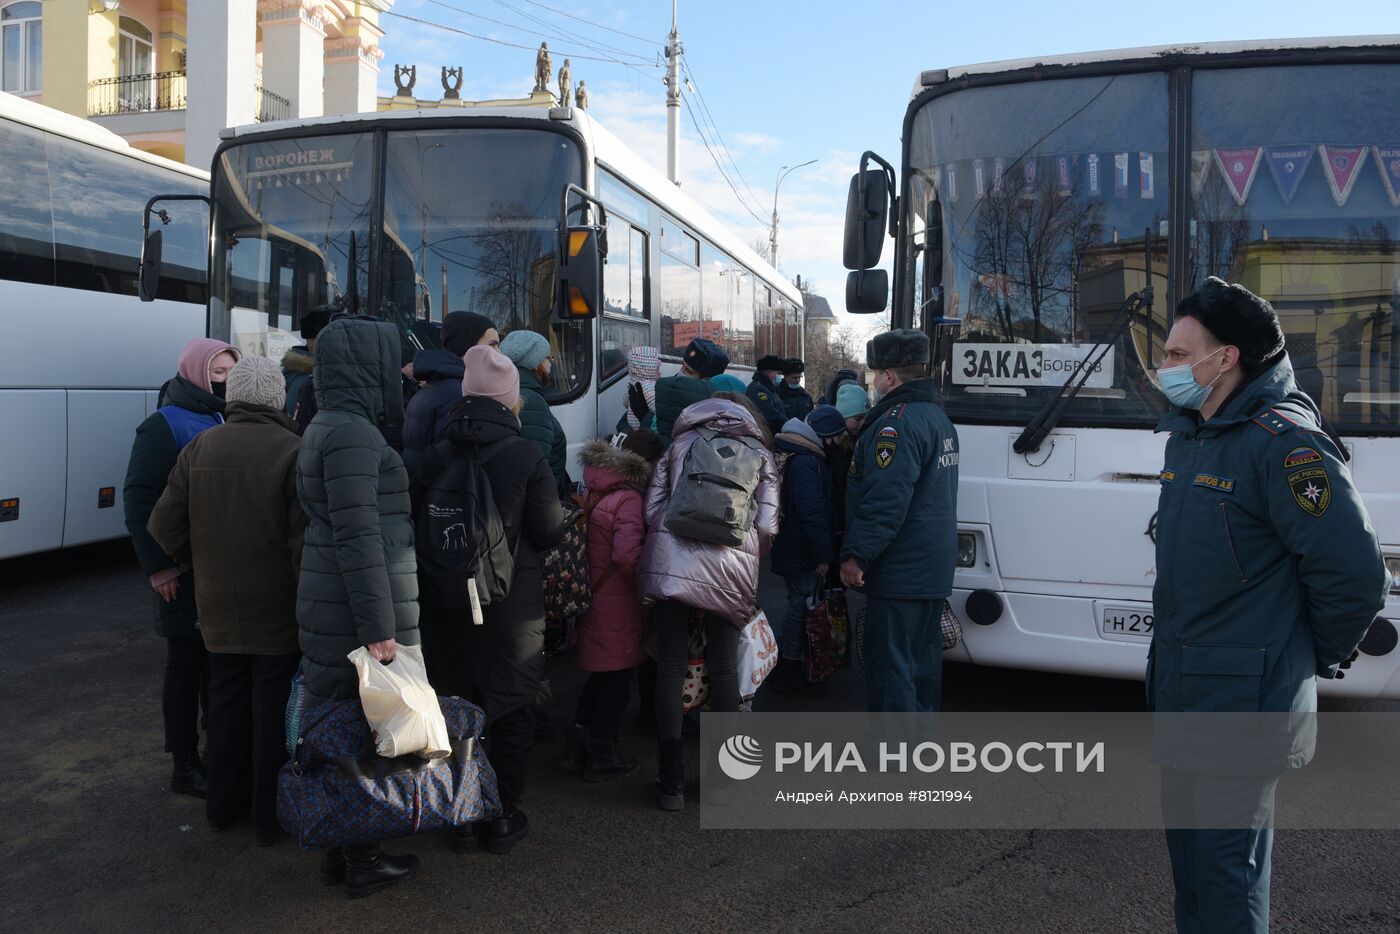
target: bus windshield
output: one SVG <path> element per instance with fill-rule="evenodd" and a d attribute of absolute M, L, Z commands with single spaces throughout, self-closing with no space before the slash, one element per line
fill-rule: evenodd
<path fill-rule="evenodd" d="M 406 360 L 417 346 L 435 346 L 441 317 L 448 311 L 474 311 L 495 320 L 502 336 L 515 329 L 531 329 L 549 336 L 556 361 L 546 395 L 568 396 L 589 380 L 589 327 L 556 322 L 554 270 L 561 195 L 566 184 L 583 180 L 578 148 L 559 133 L 514 129 L 388 130 L 380 154 L 369 132 L 251 142 L 226 149 L 216 164 L 211 330 L 219 335 L 221 322 L 236 338 L 242 321 L 266 318 L 269 346 L 279 334 L 286 345 L 305 311 L 326 303 L 351 312 L 377 315 L 400 326 Z M 377 191 L 383 191 L 382 210 L 373 210 Z"/>
<path fill-rule="evenodd" d="M 1179 271 L 1171 293 L 1183 297 L 1212 275 L 1243 285 L 1270 301 L 1278 312 L 1297 380 L 1338 430 L 1355 434 L 1393 434 L 1400 422 L 1400 108 L 1388 91 L 1400 77 L 1400 66 L 1375 64 L 1195 68 L 1190 72 L 1190 110 L 1182 139 L 1169 139 L 1167 76 L 1157 71 L 973 87 L 935 97 L 915 114 L 910 142 L 905 301 L 922 327 L 921 309 L 962 320 L 954 338 L 941 341 L 937 373 L 952 417 L 968 422 L 1022 425 L 1083 363 L 1096 341 L 1113 345 L 1062 419 L 1066 425 L 1150 426 L 1165 406 L 1151 375 L 1170 323 L 1168 269 Z M 1151 262 L 1154 308 L 1111 334 L 1108 325 L 1126 296 L 1143 287 Z M 1175 199 L 1189 225 L 1173 234 L 1166 223 Z M 1182 185 L 1170 187 L 1169 150 L 1183 160 Z"/>
<path fill-rule="evenodd" d="M 1061 421 L 1066 424 L 1142 425 L 1153 423 L 1165 407 L 1149 376 L 1153 354 L 1161 352 L 1166 318 L 1166 223 L 1169 207 L 1167 78 L 1159 73 L 1061 80 L 968 89 L 944 95 L 923 106 L 913 120 L 909 162 L 909 223 L 915 328 L 924 325 L 922 310 L 942 299 L 942 315 L 963 320 L 955 339 L 941 341 L 936 371 L 950 416 L 968 422 L 1024 424 L 1088 358 L 1095 342 L 1111 338 L 1112 344 Z M 1126 296 L 1144 286 L 1149 255 L 1157 298 L 1150 315 L 1141 314 L 1115 336 L 1107 332 Z"/>

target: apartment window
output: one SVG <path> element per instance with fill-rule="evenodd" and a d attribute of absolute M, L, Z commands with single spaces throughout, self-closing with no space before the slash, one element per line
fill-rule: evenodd
<path fill-rule="evenodd" d="M 146 111 L 152 109 L 152 100 L 154 96 L 153 66 L 154 56 L 152 32 L 135 19 L 123 16 L 119 22 L 119 75 L 125 80 L 120 84 L 119 106 L 122 111 Z"/>
<path fill-rule="evenodd" d="M 38 92 L 41 87 L 42 55 L 42 3 L 28 0 L 0 6 L 0 90 L 15 93 Z"/>

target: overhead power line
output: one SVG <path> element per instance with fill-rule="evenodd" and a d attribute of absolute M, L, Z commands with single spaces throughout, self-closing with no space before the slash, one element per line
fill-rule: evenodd
<path fill-rule="evenodd" d="M 536 47 L 478 34 L 456 27 L 388 10 L 384 15 L 453 33 L 458 35 L 507 47 L 536 52 Z M 556 51 L 559 55 L 581 60 L 611 63 L 620 65 L 636 71 L 640 66 L 621 61 L 611 56 L 600 56 L 568 51 Z M 654 63 L 648 63 L 648 67 L 656 67 Z"/>
<path fill-rule="evenodd" d="M 744 199 L 720 160 L 711 146 L 704 129 L 696 117 L 695 112 L 686 97 L 682 95 L 682 100 L 703 144 L 723 178 L 729 186 L 739 204 L 760 224 L 764 225 L 768 224 L 768 220 L 758 215 Z"/>
<path fill-rule="evenodd" d="M 565 37 L 559 33 L 548 33 L 485 16 L 439 0 L 424 0 L 426 2 L 445 9 L 481 20 L 492 24 L 549 40 L 557 41 Z M 640 63 L 647 64 L 650 60 L 646 57 L 605 46 L 591 49 L 600 53 L 615 52 L 637 59 Z"/>
<path fill-rule="evenodd" d="M 602 30 L 647 43 L 659 45 L 655 40 L 643 37 L 588 20 L 584 18 L 546 5 L 532 0 L 523 0 L 528 4 L 545 10 L 586 24 Z"/>
<path fill-rule="evenodd" d="M 540 18 L 504 0 L 493 0 L 500 6 L 530 21 L 554 30 L 571 41 L 577 42 L 584 46 L 600 52 L 604 50 L 633 57 L 645 59 L 647 56 L 640 56 L 633 52 L 606 45 L 599 40 L 572 32 L 559 25 Z M 660 47 L 652 41 L 650 53 L 654 57 Z"/>
<path fill-rule="evenodd" d="M 691 83 L 703 112 L 707 117 L 712 131 L 735 174 L 755 205 L 761 210 L 762 202 L 754 193 L 741 172 L 710 110 L 687 59 L 682 55 L 682 63 L 685 69 L 687 78 Z"/>

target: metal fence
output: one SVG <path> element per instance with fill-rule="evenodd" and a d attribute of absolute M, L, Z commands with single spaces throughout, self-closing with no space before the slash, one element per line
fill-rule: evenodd
<path fill-rule="evenodd" d="M 185 72 L 178 71 L 100 79 L 90 83 L 88 109 L 90 116 L 177 110 L 186 109 L 187 84 Z"/>
<path fill-rule="evenodd" d="M 256 86 L 255 91 L 255 121 L 260 122 L 267 122 L 288 119 L 290 115 L 290 101 L 272 92 L 261 86 Z"/>

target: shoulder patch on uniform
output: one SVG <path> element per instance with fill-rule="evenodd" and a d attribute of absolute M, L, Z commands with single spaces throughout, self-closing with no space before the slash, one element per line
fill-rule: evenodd
<path fill-rule="evenodd" d="M 1289 470 L 1324 461 L 1322 455 L 1316 450 L 1310 447 L 1301 446 L 1293 449 L 1286 455 L 1283 467 Z"/>
<path fill-rule="evenodd" d="M 1203 473 L 1199 473 L 1194 478 L 1193 485 L 1199 487 L 1210 489 L 1223 493 L 1233 493 L 1235 486 L 1235 479 L 1223 477 Z"/>
<path fill-rule="evenodd" d="M 884 438 L 895 439 L 897 440 L 899 436 L 898 430 L 892 426 L 885 426 L 878 430 L 878 437 Z"/>
<path fill-rule="evenodd" d="M 1164 469 L 1159 474 L 1159 481 L 1163 483 L 1169 483 L 1174 482 L 1176 478 L 1176 474 L 1174 470 Z"/>
<path fill-rule="evenodd" d="M 1302 469 L 1287 475 L 1287 481 L 1296 503 L 1304 512 L 1314 517 L 1321 517 L 1330 505 L 1331 497 L 1330 480 L 1325 467 L 1316 466 Z"/>
<path fill-rule="evenodd" d="M 881 440 L 876 442 L 875 459 L 877 467 L 884 469 L 889 467 L 892 463 L 896 452 L 897 442 L 890 440 Z"/>

